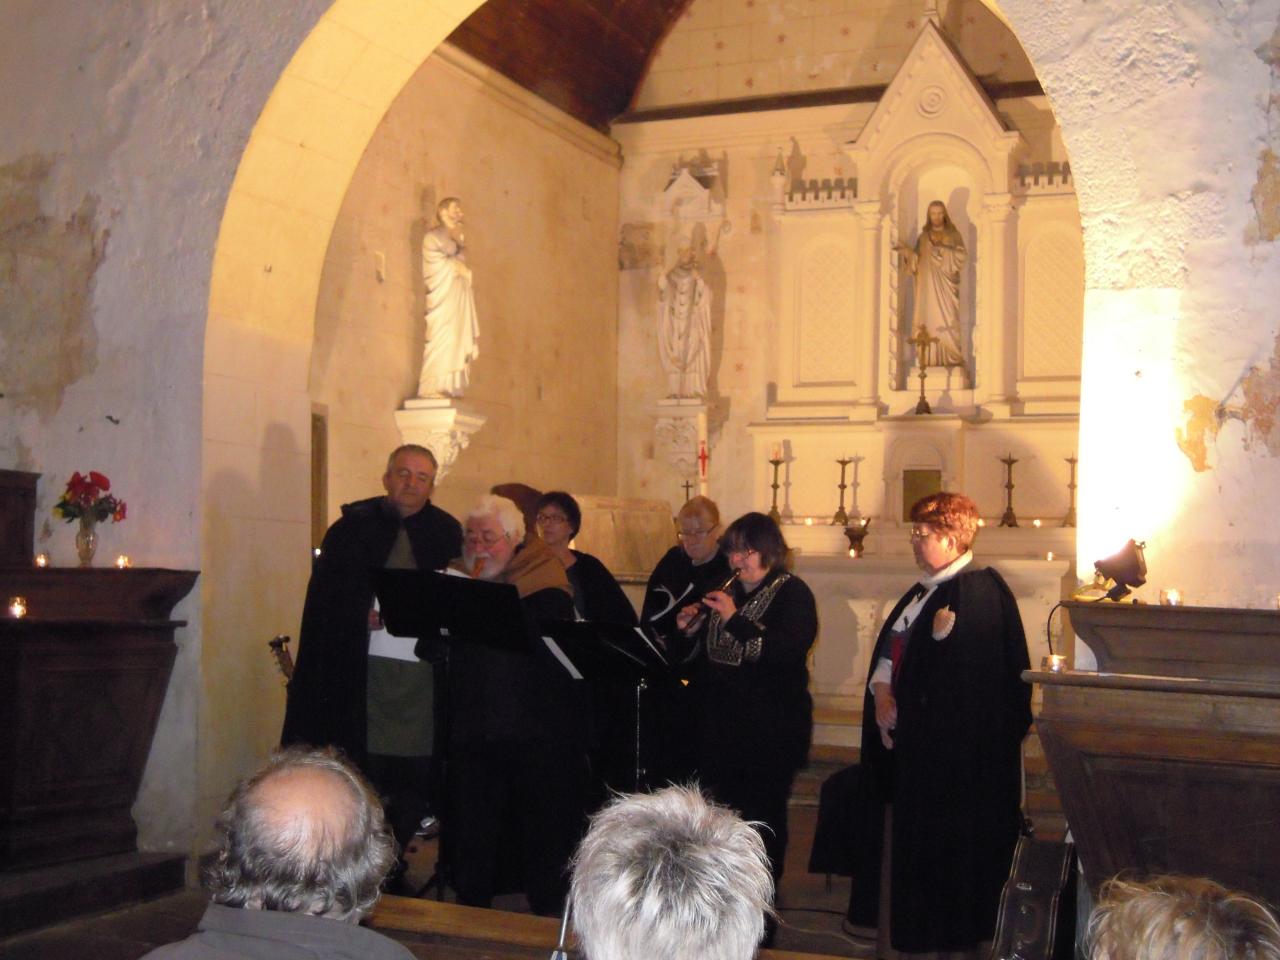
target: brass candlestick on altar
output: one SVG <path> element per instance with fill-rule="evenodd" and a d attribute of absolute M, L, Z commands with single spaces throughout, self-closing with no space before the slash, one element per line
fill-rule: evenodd
<path fill-rule="evenodd" d="M 1078 460 L 1074 455 L 1065 459 L 1070 467 L 1070 480 L 1068 485 L 1069 495 L 1069 508 L 1062 524 L 1063 527 L 1076 527 L 1076 468 Z"/>
<path fill-rule="evenodd" d="M 1017 528 L 1018 524 L 1012 501 L 1014 486 L 1012 479 L 1013 465 L 1019 461 L 1010 454 L 1004 458 L 1000 458 L 1001 462 L 1005 464 L 1007 470 L 1005 487 L 1006 491 L 1006 507 L 999 525 Z"/>
<path fill-rule="evenodd" d="M 848 524 L 848 516 L 844 504 L 844 495 L 848 485 L 846 481 L 846 470 L 849 464 L 854 462 L 853 458 L 838 458 L 836 462 L 840 467 L 839 506 L 832 520 L 833 525 L 844 526 Z"/>
<path fill-rule="evenodd" d="M 927 376 L 928 359 L 932 345 L 939 342 L 938 337 L 931 337 L 924 326 L 920 326 L 912 337 L 907 342 L 915 346 L 918 371 L 918 376 L 920 383 L 920 394 L 915 411 L 916 415 L 931 414 L 931 408 L 925 396 L 925 384 Z"/>
<path fill-rule="evenodd" d="M 777 502 L 780 485 L 778 479 L 779 473 L 779 469 L 784 460 L 775 456 L 768 461 L 772 466 L 773 470 L 772 485 L 772 505 L 767 515 L 776 523 L 780 525 L 781 521 L 781 516 Z"/>

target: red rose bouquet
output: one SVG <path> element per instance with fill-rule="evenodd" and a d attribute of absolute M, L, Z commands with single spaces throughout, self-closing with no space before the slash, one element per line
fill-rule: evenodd
<path fill-rule="evenodd" d="M 89 471 L 87 476 L 77 472 L 71 477 L 61 498 L 54 506 L 54 512 L 68 522 L 87 519 L 91 523 L 110 521 L 119 522 L 127 518 L 127 504 L 110 493 L 110 481 L 106 476 L 96 471 Z"/>

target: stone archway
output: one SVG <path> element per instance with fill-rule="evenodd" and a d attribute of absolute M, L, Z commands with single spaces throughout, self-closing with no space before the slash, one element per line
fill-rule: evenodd
<path fill-rule="evenodd" d="M 270 672 L 249 668 L 265 657 L 262 645 L 272 632 L 295 630 L 307 575 L 310 418 L 308 379 L 317 298 L 325 252 L 347 186 L 374 130 L 405 83 L 443 40 L 483 0 L 337 0 L 317 22 L 280 77 L 255 124 L 230 190 L 214 251 L 204 350 L 201 576 L 202 606 L 196 824 L 207 824 L 229 785 L 276 743 L 283 697 Z M 257 706 L 251 710 L 229 708 L 246 702 Z"/>
<path fill-rule="evenodd" d="M 1220 299 L 1253 317 L 1244 334 L 1268 341 L 1267 312 L 1280 296 L 1280 278 L 1269 248 L 1246 240 L 1259 141 L 1266 139 L 1267 59 L 1255 49 L 1274 28 L 1280 0 L 1259 0 L 1230 11 L 1199 11 L 1183 0 L 1045 4 L 1040 0 L 982 0 L 1018 35 L 1051 100 L 1075 173 L 1085 237 L 1086 286 L 1081 446 L 1080 557 L 1090 562 L 1116 532 L 1147 537 L 1163 555 L 1166 582 L 1193 583 L 1202 564 L 1215 564 L 1223 584 L 1211 594 L 1220 602 L 1241 602 L 1266 585 L 1226 528 L 1250 525 L 1251 544 L 1280 531 L 1249 512 L 1280 479 L 1276 455 L 1230 453 L 1219 476 L 1190 473 L 1173 440 L 1185 397 L 1232 383 L 1178 341 L 1178 327 L 1190 323 L 1201 340 L 1240 327 L 1214 312 Z M 278 692 L 244 688 L 243 659 L 255 657 L 270 625 L 295 623 L 307 566 L 281 570 L 281 558 L 307 550 L 308 422 L 307 372 L 318 285 L 326 244 L 350 175 L 380 117 L 412 72 L 480 0 L 336 0 L 298 50 L 255 125 L 229 195 L 213 260 L 204 356 L 202 506 L 202 663 L 197 822 L 203 822 L 226 784 L 275 736 L 263 711 L 236 711 L 213 722 L 213 708 L 231 698 L 279 698 Z M 1219 245 L 1198 259 L 1189 250 L 1208 235 Z M 1141 419 L 1136 432 L 1116 422 L 1117 409 Z M 1232 504 L 1217 495 L 1224 474 L 1235 486 Z M 1151 497 L 1144 477 L 1160 476 L 1162 496 Z M 1239 170 L 1206 180 L 1198 170 Z M 1267 559 L 1266 572 L 1280 576 L 1276 561 Z"/>

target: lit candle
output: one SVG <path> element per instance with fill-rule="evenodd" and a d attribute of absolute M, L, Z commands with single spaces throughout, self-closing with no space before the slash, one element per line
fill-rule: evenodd
<path fill-rule="evenodd" d="M 10 617 L 17 619 L 25 617 L 27 613 L 27 604 L 25 598 L 20 596 L 9 597 L 8 610 Z"/>
<path fill-rule="evenodd" d="M 125 569 L 131 567 L 131 561 L 129 556 L 125 554 L 119 554 L 114 561 L 114 565 L 119 569 Z"/>
<path fill-rule="evenodd" d="M 49 555 L 44 552 L 40 552 L 34 559 L 34 563 L 37 568 L 48 568 L 50 561 Z"/>
<path fill-rule="evenodd" d="M 1042 522 L 1039 518 L 1033 519 L 1033 527 L 1038 529 L 1042 526 Z"/>
<path fill-rule="evenodd" d="M 772 447 L 772 452 L 771 459 L 775 460 L 779 460 L 783 459 L 782 454 L 782 444 L 774 443 Z"/>
<path fill-rule="evenodd" d="M 985 526 L 985 521 L 982 517 L 977 520 L 977 526 L 981 528 Z"/>
<path fill-rule="evenodd" d="M 810 516 L 805 518 L 805 526 L 812 526 L 814 522 L 814 518 Z"/>
<path fill-rule="evenodd" d="M 848 553 L 851 558 L 858 558 L 858 553 L 856 548 L 850 548 Z"/>
<path fill-rule="evenodd" d="M 317 547 L 313 549 L 313 558 L 319 558 L 321 554 L 321 548 Z"/>
<path fill-rule="evenodd" d="M 1160 590 L 1160 605 L 1177 606 L 1182 605 L 1182 600 L 1179 589 L 1174 588 L 1169 588 Z"/>
<path fill-rule="evenodd" d="M 1046 560 L 1051 562 L 1054 558 L 1054 554 L 1051 550 L 1046 553 Z"/>
<path fill-rule="evenodd" d="M 1053 654 L 1045 657 L 1043 666 L 1050 672 L 1056 673 L 1061 672 L 1065 669 L 1065 655 Z"/>

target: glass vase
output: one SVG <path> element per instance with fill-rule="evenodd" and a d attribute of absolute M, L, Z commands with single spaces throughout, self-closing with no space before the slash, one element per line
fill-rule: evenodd
<path fill-rule="evenodd" d="M 75 539 L 77 553 L 80 567 L 88 567 L 92 565 L 92 561 L 98 544 L 97 521 L 90 515 L 82 515 L 79 520 L 79 526 Z"/>

